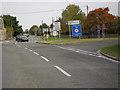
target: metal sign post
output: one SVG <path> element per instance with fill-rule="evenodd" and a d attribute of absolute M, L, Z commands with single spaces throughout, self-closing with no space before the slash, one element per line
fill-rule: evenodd
<path fill-rule="evenodd" d="M 55 29 L 58 33 L 58 37 L 60 41 L 60 35 L 61 25 L 60 21 L 55 21 Z"/>
<path fill-rule="evenodd" d="M 60 34 L 60 29 L 59 31 L 59 41 L 61 37 Z"/>
<path fill-rule="evenodd" d="M 69 27 L 69 37 L 71 40 L 71 35 L 70 24 Z"/>
<path fill-rule="evenodd" d="M 98 38 L 100 38 L 100 25 L 97 26 L 98 30 L 97 29 L 98 32 Z"/>
<path fill-rule="evenodd" d="M 104 27 L 105 29 L 105 24 L 102 24 L 102 38 L 105 38 L 105 32 Z"/>
<path fill-rule="evenodd" d="M 79 25 L 80 24 L 80 20 L 69 20 L 71 21 L 67 21 L 69 22 L 67 23 L 69 27 L 69 38 L 71 39 L 72 38 L 71 35 L 70 25 Z"/>

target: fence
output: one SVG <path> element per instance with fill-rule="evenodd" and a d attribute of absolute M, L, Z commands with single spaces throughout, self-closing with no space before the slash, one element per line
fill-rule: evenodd
<path fill-rule="evenodd" d="M 82 35 L 80 38 L 98 38 L 98 36 L 96 35 Z M 118 37 L 118 34 L 106 34 L 105 37 L 106 38 Z M 69 35 L 61 35 L 61 38 L 69 38 Z M 74 38 L 78 38 L 80 37 L 71 37 Z M 100 38 L 102 38 L 102 35 L 100 35 Z"/>

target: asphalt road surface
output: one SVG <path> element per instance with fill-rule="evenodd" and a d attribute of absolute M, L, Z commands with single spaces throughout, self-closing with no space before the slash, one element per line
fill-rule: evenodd
<path fill-rule="evenodd" d="M 116 42 L 118 41 L 112 41 L 85 43 L 78 44 L 64 45 L 52 45 L 38 44 L 33 41 L 39 40 L 39 38 L 32 36 L 33 40 L 31 38 L 30 42 L 18 42 L 12 41 L 4 42 L 2 45 L 2 88 L 118 88 L 118 63 L 102 58 L 99 54 L 95 53 L 101 48 L 105 46 L 110 46 L 118 43 Z"/>

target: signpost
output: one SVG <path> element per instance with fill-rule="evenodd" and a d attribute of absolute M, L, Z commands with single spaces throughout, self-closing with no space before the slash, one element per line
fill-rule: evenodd
<path fill-rule="evenodd" d="M 97 33 L 98 31 L 98 38 L 100 38 L 100 25 L 98 25 L 97 28 L 98 28 Z"/>
<path fill-rule="evenodd" d="M 52 34 L 54 37 L 59 36 L 59 41 L 60 39 L 60 32 L 61 28 L 60 21 L 58 20 L 54 22 L 53 25 L 53 30 Z"/>
<path fill-rule="evenodd" d="M 58 36 L 58 32 L 56 31 L 57 30 L 53 31 L 52 35 L 55 37 Z"/>
<path fill-rule="evenodd" d="M 72 36 L 74 36 L 73 33 L 76 34 L 74 33 L 75 31 L 77 36 L 81 36 L 82 34 L 81 35 L 79 31 L 81 31 L 82 30 L 80 25 L 81 21 L 79 20 L 70 20 L 70 22 L 69 20 L 67 24 L 69 25 L 69 38 L 71 38 L 71 32 L 70 25 L 79 25 L 77 27 L 79 28 L 74 31 L 73 30 L 74 26 L 72 26 Z M 78 33 L 77 34 L 77 32 L 78 32 Z"/>
<path fill-rule="evenodd" d="M 105 24 L 102 24 L 102 38 L 105 38 L 105 32 L 104 27 L 105 29 Z"/>
<path fill-rule="evenodd" d="M 68 25 L 76 25 L 80 24 L 80 20 L 70 20 L 69 22 L 68 20 Z"/>
<path fill-rule="evenodd" d="M 81 25 L 72 25 L 72 36 L 82 36 L 82 30 Z"/>

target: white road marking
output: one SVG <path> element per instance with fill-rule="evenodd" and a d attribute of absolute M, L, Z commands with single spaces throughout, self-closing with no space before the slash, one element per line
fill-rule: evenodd
<path fill-rule="evenodd" d="M 87 55 L 94 56 L 98 57 L 97 53 L 92 52 L 79 49 L 77 49 L 69 47 L 63 47 L 55 45 L 53 46 L 55 46 L 65 50 L 68 50 L 73 51 L 79 53 L 86 54 Z"/>
<path fill-rule="evenodd" d="M 41 56 L 41 58 L 48 62 L 51 61 L 49 60 L 43 56 Z"/>
<path fill-rule="evenodd" d="M 33 52 L 34 54 L 39 55 L 37 52 Z"/>
<path fill-rule="evenodd" d="M 58 69 L 60 71 L 65 75 L 69 77 L 70 77 L 72 76 L 61 68 L 55 65 L 54 67 Z"/>
<path fill-rule="evenodd" d="M 119 61 L 108 58 L 100 54 L 100 50 L 99 50 L 96 52 L 100 55 L 97 57 L 101 58 L 105 58 L 103 59 L 111 61 L 113 62 L 120 63 Z"/>
<path fill-rule="evenodd" d="M 29 48 L 28 50 L 32 52 L 31 48 L 30 50 Z"/>
<path fill-rule="evenodd" d="M 22 46 L 18 45 L 16 46 L 20 47 Z"/>
<path fill-rule="evenodd" d="M 87 54 L 92 56 L 94 55 L 92 54 Z"/>
<path fill-rule="evenodd" d="M 99 56 L 96 57 L 103 57 L 99 55 Z"/>
<path fill-rule="evenodd" d="M 29 49 L 27 48 L 25 47 L 25 49 Z"/>
<path fill-rule="evenodd" d="M 16 41 L 15 44 L 16 45 L 17 45 Z"/>
<path fill-rule="evenodd" d="M 5 42 L 9 42 L 11 41 L 7 41 Z"/>

